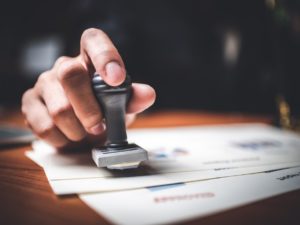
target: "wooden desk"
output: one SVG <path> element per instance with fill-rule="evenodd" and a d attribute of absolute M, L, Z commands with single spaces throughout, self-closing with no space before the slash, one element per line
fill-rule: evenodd
<path fill-rule="evenodd" d="M 33 162 L 24 156 L 24 151 L 30 149 L 29 144 L 28 146 L 0 149 L 0 224 L 6 225 L 18 224 L 27 225 L 25 224 L 62 225 L 69 224 L 71 225 L 109 224 L 107 221 L 80 201 L 76 195 L 65 197 L 57 197 L 52 191 L 43 170 Z M 186 223 L 184 224 L 231 224 L 300 224 L 300 190 L 299 190 L 256 203 Z M 162 112 L 140 116 L 132 127 L 148 127 L 211 124 L 258 122 L 271 123 L 270 119 L 265 117 L 228 114 L 215 114 L 200 112 Z M 23 125 L 23 120 L 18 110 L 0 112 L 0 122 L 8 122 L 19 125 Z"/>

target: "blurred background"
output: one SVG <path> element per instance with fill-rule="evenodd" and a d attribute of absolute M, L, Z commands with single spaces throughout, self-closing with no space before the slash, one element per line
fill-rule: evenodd
<path fill-rule="evenodd" d="M 281 95 L 286 99 L 293 114 L 300 115 L 300 0 L 253 0 L 249 1 L 231 0 L 204 0 L 132 1 L 102 0 L 18 1 L 1 1 L 0 14 L 1 31 L 0 40 L 0 106 L 18 105 L 25 90 L 33 86 L 40 73 L 51 68 L 55 60 L 61 55 L 76 56 L 79 52 L 79 42 L 81 34 L 87 28 L 94 27 L 102 29 L 111 37 L 124 59 L 128 71 L 134 81 L 148 83 L 154 86 L 158 97 L 153 109 L 199 109 L 226 112 L 277 113 L 276 98 Z"/>

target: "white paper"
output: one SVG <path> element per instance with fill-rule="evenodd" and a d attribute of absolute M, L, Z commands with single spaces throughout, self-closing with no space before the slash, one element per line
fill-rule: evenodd
<path fill-rule="evenodd" d="M 130 225 L 142 225 L 161 224 L 178 222 L 190 219 L 197 218 L 247 204 L 293 190 L 300 189 L 300 167 L 296 168 L 277 171 L 276 172 L 232 177 L 206 181 L 195 182 L 152 188 L 107 193 L 81 194 L 80 197 L 85 203 L 97 212 L 115 224 Z"/>
<path fill-rule="evenodd" d="M 114 172 L 97 168 L 91 158 L 90 152 L 83 153 L 61 154 L 51 147 L 42 142 L 36 142 L 33 145 L 34 150 L 26 155 L 43 167 L 52 187 L 56 194 L 67 194 L 104 191 L 112 191 L 145 187 L 166 184 L 199 180 L 253 173 L 296 166 L 300 165 L 300 137 L 292 133 L 281 131 L 269 126 L 257 124 L 246 125 L 215 126 L 148 129 L 138 129 L 129 131 L 129 139 L 137 143 L 149 151 L 150 160 L 145 168 L 139 169 L 137 173 L 130 172 Z"/>

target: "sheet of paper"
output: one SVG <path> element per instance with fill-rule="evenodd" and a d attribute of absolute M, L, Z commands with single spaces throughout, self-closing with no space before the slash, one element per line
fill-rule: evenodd
<path fill-rule="evenodd" d="M 181 182 L 185 182 L 259 172 L 296 166 L 300 165 L 300 137 L 292 133 L 283 131 L 264 125 L 252 124 L 250 125 L 212 126 L 204 127 L 191 127 L 130 130 L 129 139 L 134 141 L 148 150 L 150 158 L 149 162 L 137 171 L 116 172 L 97 168 L 91 158 L 90 152 L 62 154 L 43 142 L 36 142 L 32 145 L 35 150 L 26 154 L 43 167 L 52 187 L 57 194 L 66 194 L 129 189 Z"/>
<path fill-rule="evenodd" d="M 240 206 L 283 193 L 298 189 L 300 189 L 300 167 L 289 169 L 266 173 L 232 177 L 213 180 L 163 186 L 151 188 L 126 191 L 106 193 L 85 194 L 81 194 L 80 197 L 85 203 L 97 212 L 115 224 L 130 225 L 146 225 L 172 223 L 201 217 Z"/>

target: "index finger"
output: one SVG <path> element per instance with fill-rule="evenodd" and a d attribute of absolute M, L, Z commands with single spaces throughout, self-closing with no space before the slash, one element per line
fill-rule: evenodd
<path fill-rule="evenodd" d="M 94 28 L 90 28 L 83 32 L 81 39 L 81 55 L 85 63 L 90 70 L 95 70 L 104 80 L 108 84 L 112 86 L 116 86 L 121 84 L 124 80 L 126 75 L 125 67 L 122 59 L 118 51 L 109 38 L 103 31 Z"/>

